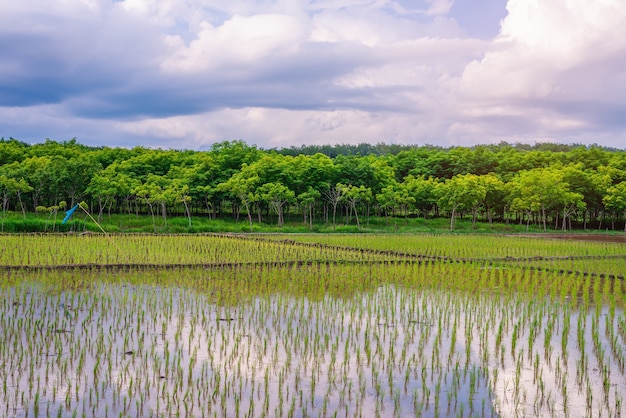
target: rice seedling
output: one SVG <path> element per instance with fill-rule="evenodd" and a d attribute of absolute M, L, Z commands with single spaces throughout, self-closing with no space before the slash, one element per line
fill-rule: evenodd
<path fill-rule="evenodd" d="M 519 259 L 493 262 L 494 256 L 526 257 L 532 254 L 566 254 L 565 244 L 539 244 L 528 250 L 515 240 L 497 245 L 510 245 L 510 250 L 495 249 L 495 244 L 468 236 L 458 242 L 472 248 L 451 248 L 438 241 L 420 253 L 408 246 L 401 252 L 398 242 L 418 241 L 420 237 L 378 238 L 380 242 L 341 236 L 332 246 L 225 236 L 117 237 L 123 255 L 96 236 L 2 236 L 3 243 L 23 250 L 0 249 L 0 328 L 3 338 L 0 348 L 0 416 L 45 416 L 420 416 L 569 415 L 578 410 L 592 417 L 624 414 L 624 349 L 626 330 L 624 281 L 615 278 L 563 274 L 553 268 L 532 271 Z M 570 255 L 600 255 L 600 249 L 584 249 L 568 241 Z M 581 269 L 591 270 L 595 259 L 580 259 Z M 621 258 L 605 259 L 616 272 Z M 606 252 L 617 256 L 625 249 L 616 245 Z M 64 244 L 70 247 L 49 255 L 44 253 Z M 371 251 L 374 244 L 391 253 Z M 451 257 L 455 259 L 426 258 L 422 255 Z"/>

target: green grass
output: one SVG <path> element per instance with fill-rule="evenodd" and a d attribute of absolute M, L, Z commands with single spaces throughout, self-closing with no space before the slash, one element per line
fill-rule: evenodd
<path fill-rule="evenodd" d="M 181 216 L 170 216 L 165 220 L 157 215 L 153 221 L 151 216 L 143 214 L 138 216 L 134 214 L 113 214 L 109 216 L 105 214 L 101 219 L 100 224 L 104 230 L 110 233 L 118 232 L 123 233 L 209 233 L 213 232 L 260 233 L 397 233 L 443 233 L 449 231 L 449 218 L 442 218 L 387 218 L 374 216 L 362 218 L 361 229 L 357 228 L 355 221 L 345 224 L 345 218 L 338 216 L 336 225 L 319 221 L 313 224 L 312 228 L 302 222 L 302 217 L 294 215 L 288 216 L 283 227 L 278 227 L 272 217 L 267 218 L 261 223 L 254 221 L 251 228 L 245 213 L 237 220 L 229 216 L 217 219 L 212 219 L 205 215 L 192 216 L 191 227 L 188 218 Z M 0 233 L 50 232 L 69 232 L 100 231 L 99 227 L 84 213 L 78 211 L 66 225 L 61 224 L 64 214 L 59 212 L 56 217 L 47 215 L 27 213 L 25 220 L 20 213 L 9 213 L 0 218 Z M 528 231 L 526 226 L 515 222 L 490 224 L 481 222 L 472 225 L 471 219 L 457 219 L 454 232 L 462 234 L 491 233 L 543 233 L 542 229 L 532 224 Z"/>

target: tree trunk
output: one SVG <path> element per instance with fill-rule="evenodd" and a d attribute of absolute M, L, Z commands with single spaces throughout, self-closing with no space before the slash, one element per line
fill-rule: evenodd
<path fill-rule="evenodd" d="M 555 219 L 554 230 L 556 230 L 558 229 L 559 217 L 560 213 L 557 209 L 555 212 Z"/>
<path fill-rule="evenodd" d="M 278 211 L 278 226 L 282 228 L 283 224 L 284 224 L 283 213 L 283 207 L 281 204 L 278 208 L 277 213 Z"/>
<path fill-rule="evenodd" d="M 252 219 L 251 214 L 249 208 L 249 204 L 247 201 L 243 200 L 242 203 L 243 201 L 247 214 L 247 215 L 249 222 L 250 231 L 252 231 L 253 228 L 252 223 Z M 237 218 L 239 218 L 239 214 L 238 213 Z"/>
<path fill-rule="evenodd" d="M 147 204 L 148 204 L 150 211 L 152 219 L 154 233 L 156 233 L 156 227 L 155 218 L 152 206 L 152 204 L 148 202 Z"/>
<path fill-rule="evenodd" d="M 357 224 L 357 229 L 359 230 L 361 229 L 359 220 L 358 213 L 356 209 L 356 205 L 354 202 L 352 205 L 352 208 L 354 211 Z"/>
<path fill-rule="evenodd" d="M 188 203 L 185 201 L 183 201 L 187 216 L 188 216 L 188 223 L 190 229 L 192 225 L 191 216 L 191 215 Z"/>
<path fill-rule="evenodd" d="M 475 229 L 476 227 L 477 213 L 477 209 L 473 209 L 472 212 L 472 229 Z"/>
<path fill-rule="evenodd" d="M 456 207 L 454 207 L 452 208 L 451 217 L 450 226 L 450 230 L 454 230 L 455 217 L 456 213 Z"/>

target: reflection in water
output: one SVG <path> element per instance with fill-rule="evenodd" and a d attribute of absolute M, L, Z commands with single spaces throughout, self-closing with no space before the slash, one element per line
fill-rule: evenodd
<path fill-rule="evenodd" d="M 2 290 L 0 326 L 3 336 L 0 372 L 5 383 L 0 393 L 0 415 L 7 416 L 171 416 L 576 416 L 607 416 L 625 412 L 624 344 L 625 324 L 623 309 L 605 304 L 577 307 L 567 299 L 536 298 L 497 289 L 479 292 L 402 284 L 386 284 L 346 296 L 312 297 L 281 292 L 249 298 L 227 305 L 215 303 L 210 292 L 151 284 L 128 285 L 103 282 L 88 289 L 51 291 L 35 283 L 11 286 Z"/>

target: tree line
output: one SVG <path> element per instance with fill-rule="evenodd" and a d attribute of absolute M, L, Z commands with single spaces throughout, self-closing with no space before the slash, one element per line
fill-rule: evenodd
<path fill-rule="evenodd" d="M 602 228 L 620 228 L 626 219 L 626 151 L 593 146 L 549 144 L 526 145 L 505 143 L 468 147 L 413 146 L 376 144 L 296 147 L 264 150 L 240 141 L 218 142 L 206 151 L 108 147 L 89 147 L 72 140 L 59 142 L 50 140 L 33 145 L 14 139 L 0 140 L 0 195 L 3 219 L 10 212 L 34 212 L 56 216 L 57 212 L 84 200 L 99 218 L 111 213 L 146 214 L 166 220 L 171 214 L 185 214 L 191 227 L 193 216 L 223 217 L 232 216 L 250 223 L 272 220 L 282 226 L 286 216 L 298 217 L 312 228 L 315 221 L 330 224 L 354 222 L 360 227 L 364 216 L 377 215 L 396 220 L 405 217 L 450 217 L 450 230 L 459 216 L 470 216 L 473 222 L 505 221 L 540 225 L 543 229 Z"/>

